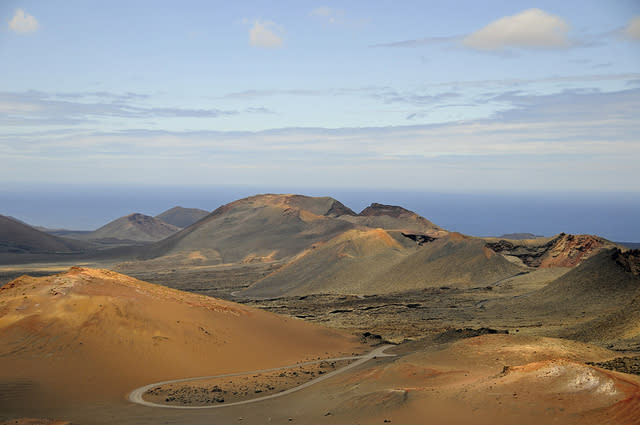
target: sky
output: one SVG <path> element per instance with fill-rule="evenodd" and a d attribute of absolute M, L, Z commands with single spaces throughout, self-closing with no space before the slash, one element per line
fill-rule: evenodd
<path fill-rule="evenodd" d="M 374 188 L 452 192 L 579 192 L 640 193 L 640 4 L 637 0 L 523 1 L 419 1 L 279 2 L 145 1 L 3 0 L 0 11 L 0 190 L 37 184 L 156 185 L 229 184 L 269 186 Z"/>

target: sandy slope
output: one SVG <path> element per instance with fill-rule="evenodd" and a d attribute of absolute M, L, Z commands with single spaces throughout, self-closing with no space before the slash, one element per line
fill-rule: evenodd
<path fill-rule="evenodd" d="M 382 288 L 372 286 L 371 281 L 397 263 L 415 251 L 415 242 L 398 234 L 394 237 L 384 230 L 363 228 L 348 231 L 323 244 L 316 244 L 302 256 L 275 273 L 261 280 L 241 294 L 253 297 L 266 297 L 288 295 L 301 295 L 313 293 L 343 293 L 366 294 L 381 290 Z"/>
<path fill-rule="evenodd" d="M 294 319 L 288 319 L 237 304 L 153 285 L 111 271 L 74 268 L 65 273 L 45 278 L 22 277 L 6 285 L 0 291 L 0 385 L 4 387 L 0 397 L 0 409 L 33 405 L 61 405 L 123 397 L 127 391 L 150 382 L 193 376 L 209 375 L 285 365 L 304 360 L 350 354 L 360 346 L 351 337 Z"/>
<path fill-rule="evenodd" d="M 583 362 L 593 358 L 607 358 L 616 355 L 604 349 L 580 343 L 549 338 L 520 337 L 505 335 L 488 335 L 456 342 L 441 350 L 424 349 L 368 367 L 334 382 L 332 393 L 338 401 L 331 411 L 333 420 L 322 423 L 343 424 L 353 423 L 368 424 L 380 424 L 385 418 L 393 423 L 410 424 L 528 424 L 557 423 L 564 424 L 601 423 L 634 424 L 639 410 L 640 378 L 587 366 Z M 300 423 L 314 423 L 309 420 Z"/>
<path fill-rule="evenodd" d="M 486 247 L 483 240 L 451 234 L 419 247 L 411 240 L 393 232 L 372 229 L 367 231 L 353 231 L 347 232 L 320 246 L 307 252 L 304 256 L 273 274 L 259 281 L 240 294 L 248 296 L 269 297 L 318 293 L 368 294 L 379 294 L 442 286 L 486 286 L 515 275 L 527 269 L 511 262 Z"/>

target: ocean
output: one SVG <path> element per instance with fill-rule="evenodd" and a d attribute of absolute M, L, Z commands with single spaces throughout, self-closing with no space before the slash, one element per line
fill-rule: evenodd
<path fill-rule="evenodd" d="M 211 211 L 224 204 L 240 198 L 260 193 L 296 193 L 313 196 L 331 196 L 358 212 L 373 202 L 402 206 L 419 214 L 445 229 L 475 236 L 497 236 L 507 233 L 533 233 L 539 235 L 550 236 L 561 232 L 579 234 L 595 234 L 614 241 L 627 242 L 640 242 L 640 194 L 628 193 L 448 193 L 429 191 L 418 191 L 331 188 L 269 188 L 257 186 L 134 186 L 32 185 L 32 186 L 0 187 L 0 214 L 12 216 L 33 225 L 74 230 L 93 230 L 119 217 L 135 212 L 151 215 L 156 215 L 177 205 Z"/>

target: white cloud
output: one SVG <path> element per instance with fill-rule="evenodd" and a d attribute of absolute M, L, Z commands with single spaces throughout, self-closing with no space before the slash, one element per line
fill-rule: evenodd
<path fill-rule="evenodd" d="M 463 39 L 463 44 L 468 47 L 483 50 L 499 50 L 510 47 L 533 48 L 553 48 L 568 47 L 567 33 L 570 26 L 561 18 L 539 9 L 529 9 L 512 16 L 506 16 L 490 23 L 483 28 L 469 35 Z"/>
<path fill-rule="evenodd" d="M 640 16 L 634 16 L 624 30 L 624 35 L 629 39 L 636 40 L 640 40 Z"/>
<path fill-rule="evenodd" d="M 265 21 L 257 20 L 249 31 L 249 42 L 251 46 L 263 48 L 277 48 L 282 47 L 283 43 L 282 34 L 282 28 L 273 22 L 271 21 Z"/>
<path fill-rule="evenodd" d="M 21 9 L 17 9 L 13 18 L 9 21 L 8 26 L 11 31 L 18 33 L 29 33 L 37 31 L 39 24 L 37 20 L 34 16 L 27 14 Z"/>

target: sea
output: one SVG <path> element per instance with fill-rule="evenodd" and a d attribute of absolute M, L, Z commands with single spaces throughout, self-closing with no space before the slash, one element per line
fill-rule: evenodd
<path fill-rule="evenodd" d="M 366 188 L 318 188 L 215 185 L 172 186 L 108 185 L 30 185 L 0 187 L 0 214 L 15 217 L 29 224 L 54 229 L 93 230 L 119 217 L 135 212 L 150 215 L 156 215 L 175 206 L 204 209 L 210 211 L 229 202 L 248 196 L 264 193 L 295 193 L 312 196 L 331 196 L 358 213 L 372 202 L 401 206 L 417 213 L 445 229 L 475 236 L 498 236 L 508 233 L 530 233 L 547 237 L 561 232 L 577 234 L 595 234 L 617 242 L 640 242 L 640 193 L 555 193 L 533 192 L 441 192 L 429 190 L 401 190 Z"/>

